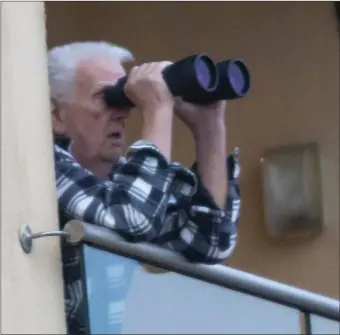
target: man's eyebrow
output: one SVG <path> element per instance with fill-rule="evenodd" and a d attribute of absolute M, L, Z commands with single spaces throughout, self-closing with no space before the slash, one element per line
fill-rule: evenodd
<path fill-rule="evenodd" d="M 100 97 L 104 94 L 104 90 L 103 89 L 104 87 L 101 88 L 97 88 L 97 89 L 93 91 L 91 96 L 94 98 L 102 98 Z"/>
<path fill-rule="evenodd" d="M 115 85 L 111 82 L 113 81 L 101 81 L 97 83 L 96 86 L 97 88 L 101 88 L 105 86 L 110 86 Z"/>
<path fill-rule="evenodd" d="M 97 97 L 103 94 L 104 92 L 104 88 L 107 86 L 113 86 L 118 82 L 113 83 L 112 81 L 104 80 L 106 81 L 101 81 L 97 82 L 94 89 L 93 90 L 92 96 L 95 97 Z M 124 78 L 122 77 L 117 80 Z"/>
<path fill-rule="evenodd" d="M 104 92 L 104 87 L 100 87 L 102 88 L 98 88 L 93 92 L 93 96 L 97 96 L 103 94 Z"/>
<path fill-rule="evenodd" d="M 112 84 L 111 82 L 107 81 L 102 81 L 97 84 L 96 85 L 93 91 L 92 96 L 96 97 L 102 95 L 104 90 L 104 87 L 107 86 L 111 86 Z"/>

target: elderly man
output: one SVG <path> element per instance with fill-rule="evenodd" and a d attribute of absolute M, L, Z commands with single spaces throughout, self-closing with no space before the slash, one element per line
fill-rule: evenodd
<path fill-rule="evenodd" d="M 124 156 L 124 130 L 130 111 L 122 109 L 109 109 L 104 105 L 102 90 L 106 84 L 115 84 L 125 73 L 122 63 L 133 60 L 132 54 L 126 49 L 103 42 L 81 42 L 57 47 L 49 51 L 48 58 L 53 130 L 56 141 L 54 148 L 57 192 L 62 226 L 69 219 L 75 218 L 110 229 L 131 242 L 151 242 L 179 253 L 189 261 L 210 264 L 220 263 L 228 258 L 235 246 L 240 204 L 237 182 L 238 164 L 234 156 L 229 156 L 229 171 L 227 172 L 226 155 L 225 102 L 217 102 L 208 106 L 195 106 L 173 97 L 162 77 L 162 71 L 170 62 L 151 63 L 133 67 L 128 76 L 124 92 L 136 106 L 143 118 L 140 140 L 131 145 Z M 83 308 L 82 300 L 84 288 L 81 281 L 78 248 L 62 244 L 69 334 L 84 332 Z M 197 161 L 191 170 L 171 161 L 172 129 L 174 114 L 188 126 L 195 139 Z"/>

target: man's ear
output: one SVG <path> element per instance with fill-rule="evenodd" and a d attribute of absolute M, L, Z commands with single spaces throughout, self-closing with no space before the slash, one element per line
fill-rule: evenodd
<path fill-rule="evenodd" d="M 63 109 L 61 104 L 56 101 L 55 99 L 51 99 L 51 105 L 52 125 L 53 133 L 57 135 L 65 135 L 66 131 L 66 128 L 64 120 L 64 109 Z"/>

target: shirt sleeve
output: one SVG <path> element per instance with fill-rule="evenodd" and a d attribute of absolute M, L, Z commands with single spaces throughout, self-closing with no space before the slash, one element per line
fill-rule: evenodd
<path fill-rule="evenodd" d="M 182 190 L 183 195 L 190 196 L 195 192 L 197 184 L 195 176 L 191 172 L 176 165 L 172 166 L 166 160 L 157 147 L 147 141 L 138 141 L 130 147 L 124 164 L 119 165 L 109 182 L 98 178 L 89 171 L 81 167 L 72 156 L 58 146 L 54 145 L 54 151 L 56 178 L 57 196 L 60 211 L 67 216 L 114 230 L 127 240 L 133 242 L 148 242 L 153 240 L 159 235 L 165 219 L 170 195 L 173 184 L 175 178 L 181 178 Z"/>
<path fill-rule="evenodd" d="M 170 199 L 170 207 L 173 203 L 173 211 L 169 210 L 163 230 L 157 240 L 157 244 L 164 244 L 168 248 L 179 252 L 188 260 L 192 262 L 211 264 L 223 263 L 232 253 L 236 245 L 236 241 L 241 207 L 239 186 L 238 181 L 240 170 L 236 148 L 234 152 L 227 157 L 228 191 L 225 210 L 221 210 L 217 205 L 214 200 L 197 175 L 197 191 L 190 197 L 176 196 L 176 189 L 180 185 L 175 186 L 175 199 Z M 165 236 L 171 235 L 174 230 L 178 232 L 177 238 L 169 238 L 164 239 Z M 195 164 L 192 169 L 195 174 L 196 172 Z"/>
<path fill-rule="evenodd" d="M 240 206 L 238 185 L 234 174 L 238 165 L 232 155 L 228 157 L 229 170 L 229 190 L 226 209 L 221 211 L 195 173 L 195 166 L 191 171 L 176 163 L 168 163 L 157 147 L 147 141 L 138 141 L 129 148 L 124 164 L 119 165 L 112 177 L 112 180 L 106 181 L 98 178 L 78 164 L 71 155 L 56 145 L 54 147 L 57 193 L 59 208 L 61 212 L 70 217 L 105 227 L 114 231 L 130 242 L 151 242 L 162 246 L 181 254 L 187 260 L 193 262 L 212 264 L 220 263 L 229 257 L 236 244 L 236 234 L 239 216 Z"/>

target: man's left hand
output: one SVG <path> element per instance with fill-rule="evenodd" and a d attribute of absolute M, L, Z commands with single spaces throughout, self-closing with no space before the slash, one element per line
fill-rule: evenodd
<path fill-rule="evenodd" d="M 177 98 L 175 102 L 175 113 L 189 128 L 192 132 L 196 143 L 197 172 L 202 182 L 213 198 L 220 209 L 224 210 L 227 192 L 226 153 L 226 136 L 225 117 L 226 101 L 220 101 L 207 105 L 196 105 L 189 103 Z"/>
<path fill-rule="evenodd" d="M 217 101 L 212 103 L 208 105 L 198 105 L 190 103 L 183 101 L 181 98 L 177 97 L 175 99 L 175 112 L 178 117 L 185 123 L 192 132 L 195 137 L 207 132 L 216 126 L 224 126 L 225 120 L 226 101 Z"/>

